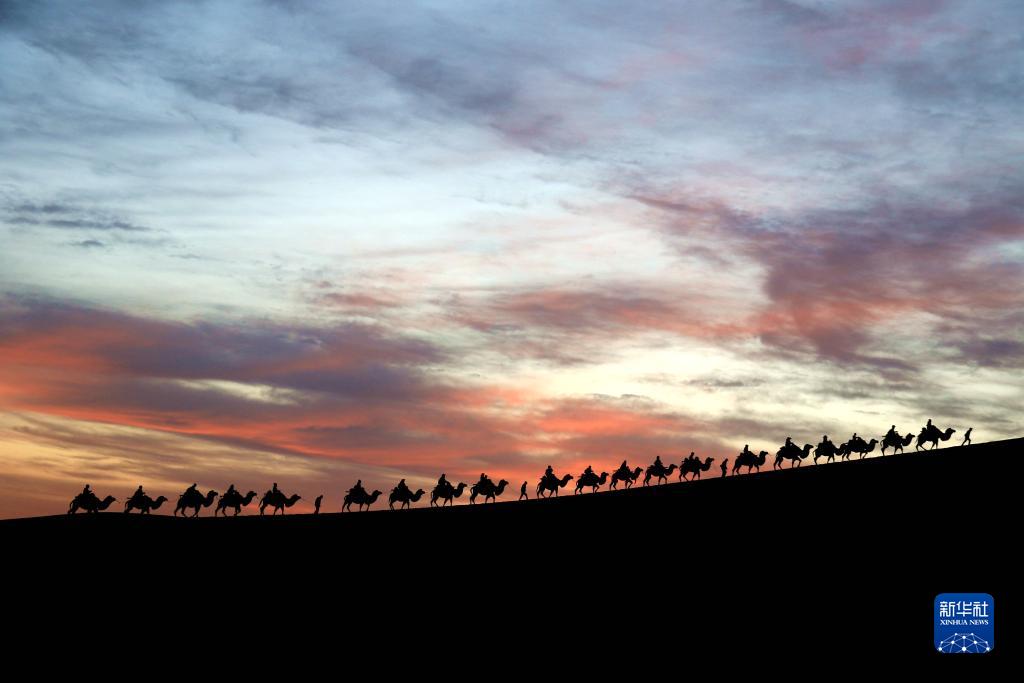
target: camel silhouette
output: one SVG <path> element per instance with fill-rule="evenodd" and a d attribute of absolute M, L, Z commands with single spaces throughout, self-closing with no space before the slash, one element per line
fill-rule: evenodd
<path fill-rule="evenodd" d="M 275 492 L 273 489 L 267 491 L 261 499 L 260 504 L 260 516 L 264 515 L 265 510 L 268 506 L 273 508 L 272 516 L 277 514 L 280 511 L 282 515 L 285 514 L 285 508 L 291 508 L 301 497 L 298 493 L 286 498 L 284 493 L 280 491 Z"/>
<path fill-rule="evenodd" d="M 243 497 L 236 489 L 221 497 L 215 509 L 215 517 L 219 513 L 225 517 L 227 508 L 234 508 L 234 516 L 239 515 L 242 507 L 247 507 L 258 494 L 251 490 Z"/>
<path fill-rule="evenodd" d="M 467 486 L 467 484 L 460 482 L 457 487 L 453 487 L 451 483 L 446 481 L 444 486 L 435 486 L 431 494 L 431 499 L 430 503 L 431 507 L 437 506 L 437 500 L 443 500 L 441 507 L 453 504 L 453 499 L 461 497 L 464 490 Z"/>
<path fill-rule="evenodd" d="M 663 465 L 659 467 L 657 464 L 653 464 L 647 468 L 645 474 L 643 482 L 643 486 L 648 486 L 651 479 L 655 478 L 657 484 L 666 483 L 668 478 L 677 468 L 677 464 L 673 463 L 666 468 Z"/>
<path fill-rule="evenodd" d="M 509 483 L 503 478 L 496 486 L 489 479 L 485 482 L 475 484 L 471 487 L 470 504 L 475 504 L 476 497 L 483 495 L 485 504 L 489 500 L 496 503 L 496 497 L 500 496 Z"/>
<path fill-rule="evenodd" d="M 833 462 L 838 452 L 838 448 L 830 441 L 824 441 L 814 448 L 814 464 L 817 464 L 818 458 L 823 457 L 827 457 L 827 462 Z"/>
<path fill-rule="evenodd" d="M 845 443 L 840 446 L 838 452 L 842 460 L 848 460 L 851 455 L 855 453 L 859 454 L 859 459 L 863 459 L 868 453 L 872 452 L 878 443 L 877 439 L 873 439 L 869 442 L 865 442 L 860 436 Z"/>
<path fill-rule="evenodd" d="M 425 493 L 424 489 L 419 489 L 414 493 L 407 490 L 401 490 L 396 487 L 391 493 L 389 497 L 389 505 L 390 509 L 394 510 L 394 502 L 400 502 L 400 509 L 409 508 L 411 503 L 418 502 Z"/>
<path fill-rule="evenodd" d="M 956 430 L 952 428 L 947 428 L 944 432 L 940 432 L 936 426 L 932 425 L 930 431 L 927 427 L 922 429 L 921 433 L 918 435 L 915 450 L 921 450 L 926 443 L 932 443 L 932 449 L 938 448 L 938 441 L 948 441 Z"/>
<path fill-rule="evenodd" d="M 181 512 L 183 517 L 188 507 L 194 510 L 192 517 L 198 517 L 201 508 L 210 506 L 219 493 L 211 489 L 204 498 L 201 493 L 193 489 L 189 489 L 179 497 L 176 507 L 174 511 L 174 516 Z"/>
<path fill-rule="evenodd" d="M 542 477 L 537 488 L 537 497 L 549 497 L 553 495 L 557 497 L 559 489 L 565 487 L 569 481 L 575 478 L 570 474 L 566 474 L 561 479 Z M 548 495 L 544 496 L 543 491 L 548 491 Z"/>
<path fill-rule="evenodd" d="M 735 475 L 740 468 L 744 466 L 748 467 L 748 475 L 752 469 L 756 469 L 759 473 L 760 466 L 764 465 L 768 455 L 767 451 L 761 451 L 755 456 L 751 451 L 743 451 L 736 457 L 731 474 Z"/>
<path fill-rule="evenodd" d="M 620 481 L 624 482 L 624 488 L 627 489 L 631 487 L 643 472 L 643 468 L 638 466 L 634 470 L 622 472 L 618 470 L 612 474 L 610 486 L 611 489 L 617 489 L 617 486 Z"/>
<path fill-rule="evenodd" d="M 74 514 L 80 509 L 88 513 L 93 514 L 108 509 L 111 504 L 116 501 L 115 497 L 108 495 L 102 501 L 91 491 L 87 494 L 78 493 L 69 504 L 68 515 Z"/>
<path fill-rule="evenodd" d="M 382 493 L 380 490 L 374 490 L 372 494 L 367 494 L 363 491 L 359 491 L 352 493 L 345 494 L 342 511 L 350 511 L 351 504 L 356 503 L 360 512 L 365 506 L 368 511 Z"/>
<path fill-rule="evenodd" d="M 140 514 L 148 514 L 153 510 L 160 508 L 162 504 L 168 500 L 165 496 L 160 496 L 155 500 L 143 493 L 141 496 L 134 496 L 126 501 L 124 512 L 129 513 L 134 509 L 139 510 Z"/>
<path fill-rule="evenodd" d="M 811 449 L 815 447 L 811 444 L 806 444 L 802 450 L 794 444 L 787 446 L 783 446 L 777 453 L 775 461 L 773 465 L 773 469 L 778 469 L 782 467 L 783 461 L 787 459 L 791 461 L 791 466 L 799 466 L 805 458 L 809 457 Z"/>
<path fill-rule="evenodd" d="M 908 432 L 905 436 L 901 437 L 897 432 L 891 436 L 887 435 L 883 438 L 881 449 L 881 453 L 884 457 L 887 448 L 892 448 L 894 455 L 897 450 L 903 454 L 904 447 L 908 446 L 915 436 L 912 432 Z"/>
<path fill-rule="evenodd" d="M 575 494 L 581 493 L 582 489 L 586 487 L 591 487 L 593 492 L 597 491 L 599 487 L 604 485 L 607 481 L 609 476 L 608 472 L 602 472 L 600 476 L 592 472 L 593 473 L 581 475 L 577 482 L 575 490 Z"/>
<path fill-rule="evenodd" d="M 679 468 L 679 480 L 681 481 L 686 478 L 687 474 L 693 473 L 695 479 L 700 479 L 701 472 L 708 471 L 715 458 L 708 457 L 702 464 L 699 459 L 689 460 L 691 459 L 684 459 Z"/>

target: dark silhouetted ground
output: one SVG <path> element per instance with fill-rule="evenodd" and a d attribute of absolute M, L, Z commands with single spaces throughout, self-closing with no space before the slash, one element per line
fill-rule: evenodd
<path fill-rule="evenodd" d="M 463 649 L 503 653 L 505 658 L 581 638 L 596 653 L 640 666 L 651 656 L 639 651 L 656 643 L 670 659 L 717 651 L 842 659 L 923 658 L 947 667 L 932 650 L 932 601 L 939 592 L 988 592 L 996 598 L 996 647 L 992 662 L 1018 649 L 1009 632 L 1017 619 L 1014 582 L 1019 576 L 1018 484 L 1024 439 L 771 472 L 771 458 L 760 474 L 719 477 L 716 462 L 704 480 L 573 497 L 570 485 L 559 499 L 428 509 L 425 497 L 418 510 L 259 517 L 252 506 L 240 518 L 212 518 L 210 507 L 199 520 L 109 513 L 0 521 L 7 566 L 19 578 L 10 585 L 45 586 L 47 600 L 59 605 L 109 606 L 118 615 L 137 609 L 164 614 L 170 625 L 196 610 L 216 615 L 202 629 L 236 612 L 246 623 L 277 623 L 294 637 L 296 628 L 353 639 L 394 638 L 405 647 L 443 640 L 449 659 Z M 511 502 L 519 495 L 514 486 L 503 496 Z"/>

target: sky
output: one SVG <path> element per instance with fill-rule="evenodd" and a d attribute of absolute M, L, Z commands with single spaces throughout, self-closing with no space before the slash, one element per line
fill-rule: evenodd
<path fill-rule="evenodd" d="M 790 435 L 798 444 L 919 429 L 928 418 L 984 441 L 1022 436 L 1024 382 L 1024 5 L 1016 1 L 750 2 L 160 2 L 0 2 L 0 518 L 61 513 L 83 484 L 123 499 L 138 485 L 169 498 L 189 486 L 299 492 L 301 511 L 321 492 L 329 512 L 357 479 L 386 493 L 401 479 L 429 491 L 439 474 L 471 483 L 482 473 L 532 486 L 547 465 L 573 474 L 688 456 L 733 457 L 744 445 L 773 452 Z"/>

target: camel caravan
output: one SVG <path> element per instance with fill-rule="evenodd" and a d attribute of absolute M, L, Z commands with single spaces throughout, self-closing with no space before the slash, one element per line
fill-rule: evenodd
<path fill-rule="evenodd" d="M 574 494 L 595 493 L 607 484 L 608 490 L 631 489 L 642 476 L 642 487 L 666 483 L 677 470 L 679 482 L 697 480 L 710 469 L 715 459 L 709 456 L 702 460 L 692 452 L 678 464 L 673 462 L 666 466 L 659 455 L 649 467 L 630 467 L 625 459 L 613 473 L 596 473 L 590 466 L 577 478 L 567 473 L 559 477 L 549 465 L 537 485 L 534 496 L 539 499 L 556 497 L 572 480 L 576 480 Z M 772 469 L 798 467 L 810 457 L 816 466 L 821 457 L 828 463 L 849 460 L 855 453 L 861 460 L 879 448 L 881 454 L 903 452 L 915 438 L 913 431 L 901 436 L 894 424 L 880 441 L 873 439 L 866 441 L 855 433 L 850 439 L 837 446 L 825 434 L 817 445 L 805 443 L 801 448 L 789 436 L 776 453 Z M 243 496 L 232 484 L 222 497 L 212 489 L 203 494 L 194 483 L 178 497 L 173 516 L 196 517 L 218 499 L 213 516 L 238 515 L 255 500 L 258 494 L 251 490 Z M 474 506 L 479 498 L 483 503 L 496 502 L 510 483 L 502 478 L 497 484 L 482 472 L 479 480 L 471 486 L 461 482 L 454 486 L 443 473 L 430 494 L 430 507 L 449 507 L 469 489 L 469 503 Z M 68 514 L 79 512 L 95 513 L 107 510 L 117 499 L 109 495 L 101 500 L 87 484 L 82 492 L 76 495 L 69 505 Z M 302 498 L 297 493 L 287 497 L 275 484 L 261 497 L 258 505 L 261 517 L 269 507 L 272 515 L 283 514 Z M 383 493 L 378 489 L 368 494 L 360 480 L 345 494 L 341 511 L 350 512 L 354 503 L 358 511 L 368 511 Z M 956 430 L 950 427 L 943 431 L 929 421 L 916 436 L 915 451 L 932 450 L 950 439 Z M 751 452 L 748 443 L 733 461 L 731 474 L 758 472 L 767 463 L 769 451 Z M 403 478 L 388 495 L 389 510 L 408 509 L 426 494 L 423 488 L 413 492 Z M 140 486 L 124 505 L 124 513 L 150 514 L 168 500 L 164 495 L 153 499 Z M 721 477 L 726 477 L 729 471 L 727 457 L 720 465 Z M 970 444 L 972 428 L 965 431 L 962 447 Z M 523 482 L 520 499 L 528 499 L 527 482 Z M 314 514 L 319 514 L 321 495 L 317 500 Z"/>

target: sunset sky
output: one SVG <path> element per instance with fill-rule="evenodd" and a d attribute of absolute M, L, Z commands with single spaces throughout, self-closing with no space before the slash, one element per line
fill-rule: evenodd
<path fill-rule="evenodd" d="M 548 463 L 560 472 L 699 456 L 732 457 L 746 444 L 773 452 L 789 436 L 801 443 L 918 429 L 929 418 L 985 441 L 1024 435 L 1024 4 L 1016 0 L 868 2 L 473 2 L 0 2 L 0 517 L 61 513 L 84 484 L 122 499 L 138 485 L 172 498 L 187 486 L 265 490 L 273 483 L 304 496 L 302 511 L 322 492 L 329 512 L 356 479 L 387 492 L 401 478 L 428 490 L 440 473 L 471 483 L 482 473 L 532 487 Z"/>

